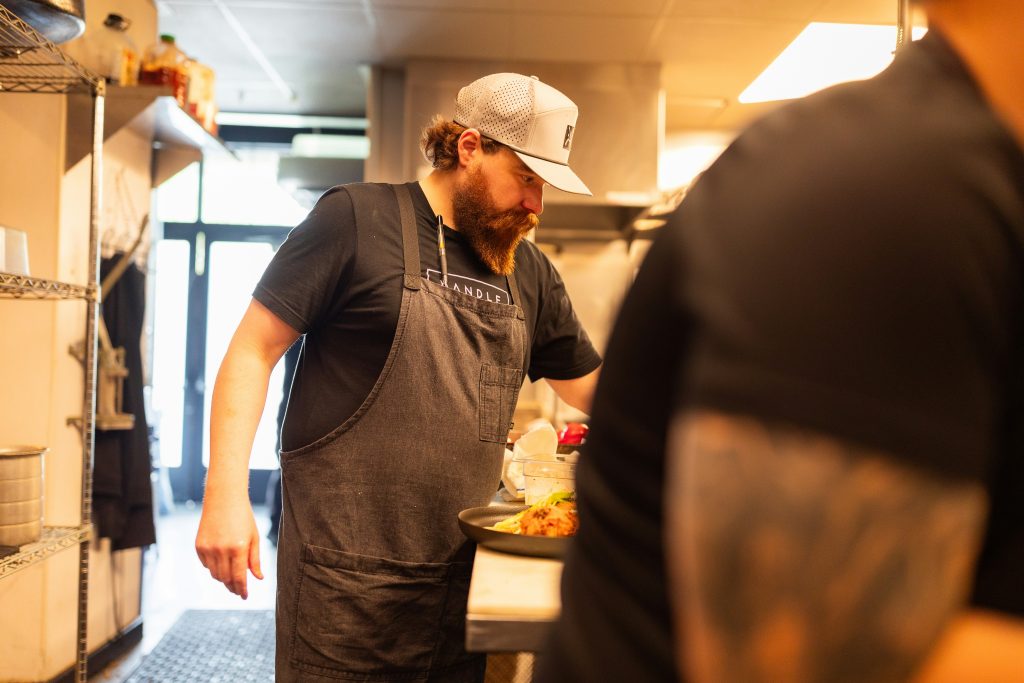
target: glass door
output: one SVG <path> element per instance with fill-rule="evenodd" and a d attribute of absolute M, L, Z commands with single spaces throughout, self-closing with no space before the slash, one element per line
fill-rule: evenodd
<path fill-rule="evenodd" d="M 156 244 L 156 269 L 152 400 L 161 466 L 166 467 L 175 501 L 201 501 L 209 456 L 209 415 L 214 382 L 230 339 L 249 303 L 253 289 L 289 228 L 165 223 L 165 239 Z M 277 452 L 278 408 L 286 396 L 283 363 L 279 363 L 271 377 L 267 401 L 250 458 L 250 495 L 255 503 L 263 502 L 269 475 L 278 468 Z"/>

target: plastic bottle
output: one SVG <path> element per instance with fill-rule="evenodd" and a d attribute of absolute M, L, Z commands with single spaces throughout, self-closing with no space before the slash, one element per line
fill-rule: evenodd
<path fill-rule="evenodd" d="M 189 64 L 190 68 L 187 111 L 207 130 L 212 133 L 216 134 L 216 126 L 214 119 L 216 112 L 216 106 L 214 98 L 215 73 L 209 66 L 192 59 Z"/>
<path fill-rule="evenodd" d="M 168 85 L 172 88 L 173 94 L 179 105 L 185 107 L 187 102 L 188 84 L 188 57 L 176 46 L 174 37 L 164 33 L 160 38 L 160 42 L 150 49 L 143 60 L 139 78 L 139 82 L 145 84 Z"/>
<path fill-rule="evenodd" d="M 108 30 L 102 32 L 102 41 L 101 70 L 108 81 L 124 86 L 137 85 L 140 65 L 139 54 L 135 45 L 127 33 L 132 22 L 119 14 L 109 13 L 103 24 Z"/>

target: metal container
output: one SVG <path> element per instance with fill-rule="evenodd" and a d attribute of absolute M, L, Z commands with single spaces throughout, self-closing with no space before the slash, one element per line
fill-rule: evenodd
<path fill-rule="evenodd" d="M 40 538 L 42 529 L 42 455 L 49 449 L 37 446 L 0 447 L 0 545 L 19 546 L 36 541 Z"/>
<path fill-rule="evenodd" d="M 42 525 L 40 520 L 20 524 L 8 525 L 0 525 L 0 545 L 13 546 L 20 546 L 37 541 L 41 538 Z"/>
<path fill-rule="evenodd" d="M 42 499 L 37 497 L 36 499 L 16 502 L 0 502 L 0 526 L 18 525 L 30 522 L 37 522 L 42 520 Z"/>
<path fill-rule="evenodd" d="M 13 446 L 9 447 L 0 447 L 0 481 L 42 477 L 42 461 L 41 457 L 48 449 L 44 447 L 34 446 Z"/>
<path fill-rule="evenodd" d="M 13 479 L 0 479 L 0 502 L 18 502 L 36 499 L 40 498 L 42 494 L 42 476 Z"/>
<path fill-rule="evenodd" d="M 3 0 L 2 4 L 44 37 L 54 43 L 62 43 L 80 36 L 85 31 L 84 10 L 84 0 Z"/>

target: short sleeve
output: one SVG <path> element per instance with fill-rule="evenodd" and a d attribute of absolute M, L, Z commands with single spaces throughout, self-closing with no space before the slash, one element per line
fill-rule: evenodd
<path fill-rule="evenodd" d="M 574 379 L 590 373 L 600 365 L 601 359 L 576 315 L 562 279 L 546 256 L 537 249 L 531 249 L 536 256 L 538 291 L 538 314 L 528 374 L 531 380 L 535 381 L 542 378 L 558 379 Z"/>
<path fill-rule="evenodd" d="M 356 252 L 356 231 L 351 197 L 343 188 L 334 188 L 321 197 L 304 221 L 293 229 L 272 260 L 255 288 L 253 296 L 283 321 L 301 333 L 307 333 L 315 329 L 344 303 L 344 283 L 350 275 Z"/>

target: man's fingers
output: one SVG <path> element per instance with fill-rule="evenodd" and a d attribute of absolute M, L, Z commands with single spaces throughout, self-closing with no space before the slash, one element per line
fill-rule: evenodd
<path fill-rule="evenodd" d="M 204 567 L 208 569 L 212 578 L 224 584 L 229 591 L 244 598 L 247 597 L 246 586 L 246 573 L 249 557 L 242 543 L 229 548 L 212 548 L 198 549 L 199 558 Z"/>
<path fill-rule="evenodd" d="M 260 550 L 259 537 L 257 536 L 250 544 L 249 550 L 248 565 L 254 576 L 258 579 L 262 580 L 264 577 L 260 567 Z"/>
<path fill-rule="evenodd" d="M 232 553 L 230 560 L 228 581 L 230 590 L 244 599 L 247 599 L 247 585 L 248 555 L 243 548 L 235 548 Z"/>

